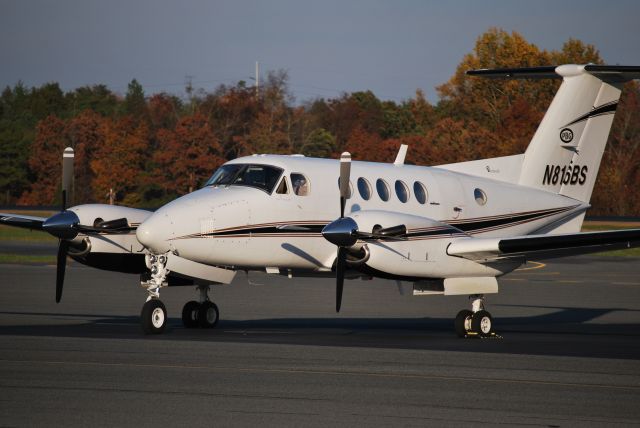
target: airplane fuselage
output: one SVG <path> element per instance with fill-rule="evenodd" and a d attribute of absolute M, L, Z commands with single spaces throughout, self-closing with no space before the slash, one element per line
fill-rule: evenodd
<path fill-rule="evenodd" d="M 525 235 L 583 211 L 586 205 L 570 198 L 540 190 L 454 172 L 439 168 L 353 161 L 351 173 L 351 197 L 347 200 L 346 213 L 358 223 L 359 229 L 371 231 L 375 226 L 388 227 L 403 223 L 407 229 L 407 240 L 368 243 L 368 262 L 359 270 L 379 276 L 406 278 L 442 278 L 460 276 L 497 276 L 512 270 L 525 261 L 483 264 L 447 255 L 446 248 L 454 240 L 467 236 L 502 237 Z M 240 185 L 210 185 L 177 199 L 158 210 L 144 224 L 155 232 L 150 249 L 157 253 L 169 252 L 200 263 L 237 269 L 266 269 L 288 271 L 326 272 L 332 270 L 337 248 L 321 236 L 321 229 L 336 218 L 339 212 L 338 163 L 334 160 L 295 156 L 255 155 L 234 160 L 224 165 L 268 165 L 282 170 L 276 183 L 287 182 L 271 191 Z M 304 194 L 296 194 L 293 181 L 303 175 L 307 185 Z"/>

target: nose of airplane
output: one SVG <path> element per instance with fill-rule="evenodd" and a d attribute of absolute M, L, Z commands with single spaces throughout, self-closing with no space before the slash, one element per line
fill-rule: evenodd
<path fill-rule="evenodd" d="M 156 212 L 141 223 L 138 227 L 136 232 L 136 236 L 139 242 L 155 254 L 161 254 L 170 250 L 169 241 L 171 234 L 171 222 L 165 213 L 160 212 Z"/>

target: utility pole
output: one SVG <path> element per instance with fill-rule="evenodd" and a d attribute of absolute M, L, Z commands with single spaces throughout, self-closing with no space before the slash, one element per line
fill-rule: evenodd
<path fill-rule="evenodd" d="M 260 62 L 256 61 L 255 66 L 255 91 L 256 99 L 259 95 L 259 63 Z"/>

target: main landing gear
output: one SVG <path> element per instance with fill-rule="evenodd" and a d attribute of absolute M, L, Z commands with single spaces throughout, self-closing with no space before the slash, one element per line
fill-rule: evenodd
<path fill-rule="evenodd" d="M 147 290 L 148 296 L 140 314 L 142 327 L 144 334 L 160 334 L 165 330 L 167 319 L 167 313 L 165 305 L 159 299 L 160 288 L 168 286 L 167 277 L 169 273 L 166 267 L 167 256 L 147 255 L 147 261 L 150 271 L 150 275 L 141 281 L 141 286 Z M 209 285 L 199 285 L 198 288 L 200 296 L 199 301 L 188 301 L 182 309 L 182 320 L 185 327 L 190 328 L 198 327 L 205 328 L 213 328 L 217 325 L 219 318 L 219 309 L 209 298 L 208 293 L 210 289 Z"/>
<path fill-rule="evenodd" d="M 493 327 L 493 320 L 491 314 L 485 310 L 483 305 L 484 295 L 472 295 L 468 297 L 472 302 L 472 310 L 463 310 L 458 313 L 454 322 L 456 334 L 461 338 L 470 337 L 496 337 Z"/>
<path fill-rule="evenodd" d="M 185 328 L 194 328 L 198 327 L 205 328 L 213 328 L 217 325 L 219 318 L 219 311 L 217 305 L 209 300 L 208 293 L 210 288 L 206 285 L 197 287 L 200 293 L 200 301 L 190 301 L 185 304 L 182 311 L 182 320 Z"/>

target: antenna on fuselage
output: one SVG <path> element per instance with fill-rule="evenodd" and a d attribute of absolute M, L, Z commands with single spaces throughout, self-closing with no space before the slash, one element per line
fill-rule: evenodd
<path fill-rule="evenodd" d="M 394 165 L 403 165 L 405 161 L 406 156 L 408 147 L 409 146 L 405 144 L 401 144 L 398 153 L 394 162 Z"/>

